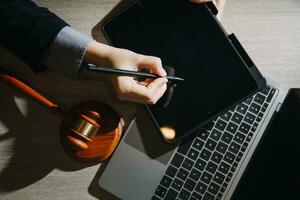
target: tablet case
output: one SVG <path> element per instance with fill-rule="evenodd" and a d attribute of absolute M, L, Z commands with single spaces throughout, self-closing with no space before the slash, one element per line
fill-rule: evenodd
<path fill-rule="evenodd" d="M 241 44 L 237 38 L 234 33 L 230 34 L 227 33 L 223 28 L 220 23 L 218 23 L 221 30 L 223 30 L 224 35 L 226 35 L 240 56 L 241 60 L 245 63 L 246 66 L 248 66 L 249 71 L 256 82 L 258 87 L 258 90 L 262 89 L 266 84 L 266 83 L 265 79 L 263 79 L 261 74 Z M 218 15 L 218 11 L 213 2 L 208 2 L 202 5 L 207 9 L 206 17 L 209 18 L 216 18 L 217 13 Z M 122 11 L 124 11 L 132 6 L 132 5 L 137 3 L 141 5 L 146 4 L 151 4 L 154 6 L 158 3 L 172 3 L 167 0 L 155 1 L 157 0 L 146 0 L 142 1 L 140 0 L 136 0 L 138 1 L 134 1 L 130 4 Z M 112 41 L 111 42 L 110 37 L 107 33 L 106 29 L 106 25 L 111 21 L 118 16 L 115 16 L 104 23 L 103 23 L 102 27 L 101 27 L 105 37 L 109 43 L 110 44 L 114 45 Z"/>
<path fill-rule="evenodd" d="M 252 77 L 255 81 L 257 85 L 257 90 L 251 94 L 249 94 L 249 96 L 260 90 L 265 87 L 266 83 L 265 79 L 263 77 L 243 47 L 240 43 L 236 36 L 232 33 L 233 34 L 228 34 L 223 28 L 221 24 L 217 20 L 216 16 L 218 12 L 213 2 L 209 2 L 202 5 L 205 9 L 205 16 L 208 18 L 214 18 L 219 27 L 218 31 L 222 30 L 224 36 L 228 38 L 233 47 L 233 50 L 236 51 L 239 56 L 240 60 L 246 65 L 248 70 Z M 143 1 L 135 1 L 132 3 L 128 5 L 129 6 L 122 11 L 124 11 L 131 7 L 132 6 L 137 3 L 141 6 L 157 6 L 155 5 L 159 3 L 162 4 L 166 4 L 171 2 L 167 0 L 155 1 L 157 0 L 145 0 Z M 106 38 L 110 44 L 114 45 L 114 44 L 110 39 L 112 36 L 107 32 L 110 32 L 106 30 L 109 23 L 115 19 L 113 18 L 112 18 L 108 20 L 110 21 L 105 22 L 102 26 L 102 30 Z M 242 101 L 242 98 L 241 101 L 232 105 L 232 107 L 236 105 Z M 210 118 L 207 122 L 211 120 Z M 117 17 L 119 16 L 114 16 Z M 122 33 L 117 33 L 120 34 Z"/>

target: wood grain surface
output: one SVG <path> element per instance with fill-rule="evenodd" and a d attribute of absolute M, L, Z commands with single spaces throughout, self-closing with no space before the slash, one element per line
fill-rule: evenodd
<path fill-rule="evenodd" d="M 39 104 L 35 102 L 4 84 L 0 83 L 0 199 L 73 199 L 111 199 L 111 196 L 100 190 L 97 183 L 102 166 L 99 171 L 100 165 L 85 167 L 75 162 L 64 153 L 59 141 L 59 134 L 60 119 Z M 267 76 L 289 87 L 300 87 L 300 0 L 279 0 L 275 1 L 269 0 L 260 1 L 238 0 L 227 0 L 224 11 L 222 22 L 228 33 L 234 32 L 262 73 Z M 6 70 L 34 88 L 51 100 L 63 107 L 68 109 L 80 102 L 88 100 L 101 100 L 113 106 L 124 118 L 127 123 L 132 119 L 137 108 L 137 104 L 124 102 L 118 100 L 107 77 L 99 76 L 90 80 L 88 75 L 81 80 L 73 80 L 58 74 L 51 70 L 41 74 L 37 75 L 32 72 L 14 56 L 0 48 L 0 68 Z M 74 28 L 91 36 L 91 31 L 99 22 L 118 2 L 117 0 L 34 0 L 40 5 L 47 7 L 65 20 Z M 95 35 L 99 41 L 103 41 L 103 37 L 99 31 Z"/>

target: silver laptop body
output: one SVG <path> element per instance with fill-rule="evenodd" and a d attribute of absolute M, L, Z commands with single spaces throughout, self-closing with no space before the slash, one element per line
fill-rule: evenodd
<path fill-rule="evenodd" d="M 99 181 L 99 186 L 119 198 L 126 200 L 130 200 L 167 199 L 168 191 L 179 186 L 174 183 L 175 176 L 172 180 L 173 182 L 168 184 L 169 187 L 162 186 L 162 180 L 176 153 L 180 145 L 171 145 L 164 142 L 148 113 L 143 108 L 138 113 L 134 120 L 130 124 L 125 133 L 119 145 L 103 173 Z M 274 112 L 278 112 L 287 94 L 288 89 L 267 78 L 267 83 L 270 87 L 275 89 L 275 92 L 265 111 L 253 133 L 241 155 L 238 162 L 234 161 L 236 163 L 235 170 L 228 172 L 226 181 L 226 187 L 224 187 L 225 183 L 221 185 L 214 199 L 230 199 L 250 159 L 255 149 L 272 117 Z M 198 193 L 196 189 L 200 190 L 198 185 L 194 186 L 188 197 L 190 199 L 196 199 L 196 194 L 207 199 L 215 190 L 211 182 L 214 182 L 216 174 L 220 168 L 221 163 L 217 163 L 218 167 L 215 174 L 211 174 L 212 178 L 207 185 L 206 192 L 202 194 Z M 185 199 L 181 191 L 184 190 L 186 185 L 183 185 L 178 192 L 176 199 Z M 199 135 L 189 139 L 194 142 Z M 196 161 L 200 156 L 202 152 L 200 152 L 193 165 L 196 166 Z M 206 148 L 207 140 L 204 145 L 203 149 Z M 159 185 L 163 188 L 163 190 L 159 190 Z M 199 170 L 203 176 L 204 172 Z M 216 142 L 220 144 L 220 139 Z M 186 159 L 187 155 L 182 155 Z M 225 159 L 225 153 L 222 161 Z M 227 177 L 230 172 L 230 178 Z M 199 184 L 200 180 L 195 182 Z M 232 114 L 237 111 L 235 109 Z M 183 181 L 184 184 L 187 182 Z"/>

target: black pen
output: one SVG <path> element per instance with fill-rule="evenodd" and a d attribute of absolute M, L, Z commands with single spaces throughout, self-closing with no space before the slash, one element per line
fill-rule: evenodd
<path fill-rule="evenodd" d="M 103 73 L 113 74 L 117 75 L 130 76 L 135 77 L 150 78 L 157 79 L 155 78 L 159 78 L 162 76 L 158 76 L 158 75 L 145 72 L 133 71 L 129 70 L 117 69 L 107 67 L 97 66 L 92 64 L 88 64 L 87 66 L 87 70 L 92 71 Z M 166 78 L 170 81 L 185 81 L 182 78 L 174 76 L 167 76 L 163 77 Z"/>

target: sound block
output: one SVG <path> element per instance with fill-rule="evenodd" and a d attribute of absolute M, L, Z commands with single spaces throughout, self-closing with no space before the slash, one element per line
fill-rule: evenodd
<path fill-rule="evenodd" d="M 102 102 L 96 101 L 87 101 L 78 104 L 71 109 L 69 113 L 69 117 L 67 117 L 62 121 L 60 129 L 60 137 L 61 143 L 65 152 L 71 157 L 77 161 L 88 164 L 96 164 L 104 161 L 111 156 L 119 142 L 121 138 L 124 125 L 124 121 L 112 107 Z M 74 118 L 78 117 L 81 114 L 85 114 L 90 117 L 97 121 L 101 126 L 99 130 L 96 135 L 92 137 L 92 141 L 87 141 L 88 149 L 86 150 L 78 150 L 72 147 L 67 139 L 67 135 L 70 134 L 72 125 Z M 89 111 L 93 111 L 99 114 L 100 118 L 95 118 L 95 116 L 89 116 Z"/>

